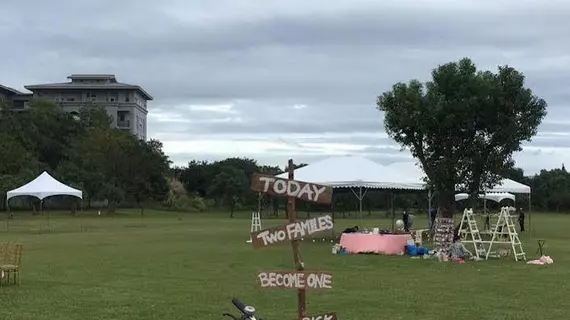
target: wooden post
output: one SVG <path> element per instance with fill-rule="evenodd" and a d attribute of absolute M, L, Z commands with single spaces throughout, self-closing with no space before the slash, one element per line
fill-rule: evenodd
<path fill-rule="evenodd" d="M 293 160 L 289 160 L 287 168 L 288 179 L 279 178 L 274 176 L 257 173 L 252 174 L 251 190 L 270 195 L 288 197 L 287 208 L 288 224 L 257 231 L 250 232 L 252 246 L 256 249 L 287 241 L 291 242 L 295 267 L 295 271 L 264 271 L 258 274 L 258 281 L 261 288 L 297 289 L 298 301 L 298 320 L 338 320 L 335 312 L 318 315 L 306 316 L 306 290 L 311 289 L 332 289 L 332 275 L 329 273 L 305 271 L 299 248 L 301 239 L 318 233 L 333 230 L 334 225 L 331 216 L 327 215 L 301 221 L 297 220 L 296 198 L 305 201 L 331 205 L 333 189 L 329 186 L 294 180 L 294 165 Z"/>
<path fill-rule="evenodd" d="M 292 247 L 295 266 L 296 270 L 300 271 L 304 271 L 304 265 L 300 254 L 299 247 L 300 243 L 299 240 L 292 240 L 291 243 Z M 304 317 L 306 308 L 306 289 L 298 289 L 298 318 L 301 319 Z M 296 203 L 296 197 L 288 197 L 287 211 L 288 211 L 289 222 L 294 222 L 297 220 Z M 288 180 L 294 180 L 294 164 L 292 158 L 288 162 Z"/>

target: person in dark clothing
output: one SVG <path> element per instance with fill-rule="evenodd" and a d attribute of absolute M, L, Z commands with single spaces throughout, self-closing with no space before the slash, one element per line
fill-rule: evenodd
<path fill-rule="evenodd" d="M 402 219 L 404 223 L 404 230 L 405 232 L 409 232 L 409 214 L 405 211 L 404 211 Z"/>
<path fill-rule="evenodd" d="M 490 230 L 490 214 L 488 209 L 485 209 L 484 212 L 484 225 L 483 229 L 486 230 Z"/>
<path fill-rule="evenodd" d="M 345 229 L 343 232 L 344 233 L 357 233 L 359 231 L 359 227 L 357 226 L 355 226 L 351 228 L 350 227 Z"/>
<path fill-rule="evenodd" d="M 435 227 L 435 222 L 437 215 L 437 209 L 433 208 L 430 211 L 430 228 L 432 231 Z"/>
<path fill-rule="evenodd" d="M 461 222 L 454 227 L 453 236 L 454 241 L 455 243 L 456 239 L 460 239 L 461 237 L 461 231 L 460 226 L 461 228 Z"/>
<path fill-rule="evenodd" d="M 519 208 L 519 213 L 518 220 L 520 228 L 520 231 L 523 232 L 525 231 L 525 216 L 524 212 L 522 208 Z"/>

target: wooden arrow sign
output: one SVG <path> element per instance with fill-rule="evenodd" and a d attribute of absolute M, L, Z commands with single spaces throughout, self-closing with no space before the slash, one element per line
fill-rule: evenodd
<path fill-rule="evenodd" d="M 304 316 L 299 319 L 300 320 L 338 320 L 337 315 L 336 313 L 332 312 L 331 313 L 327 313 L 319 315 L 309 316 Z"/>
<path fill-rule="evenodd" d="M 252 244 L 254 248 L 260 248 L 279 243 L 293 241 L 312 236 L 314 234 L 331 230 L 333 229 L 333 221 L 331 216 L 328 215 L 324 216 L 308 219 L 295 221 L 279 226 L 258 231 L 251 233 Z"/>
<path fill-rule="evenodd" d="M 261 288 L 284 289 L 308 289 L 313 290 L 332 289 L 332 277 L 331 273 L 311 271 L 298 271 L 263 271 L 258 274 L 258 281 Z"/>
<path fill-rule="evenodd" d="M 257 192 L 260 192 L 272 195 L 292 197 L 306 201 L 324 204 L 330 204 L 332 200 L 332 195 L 333 191 L 331 187 L 322 185 L 293 180 L 279 178 L 269 175 L 254 173 L 252 176 L 251 189 Z"/>

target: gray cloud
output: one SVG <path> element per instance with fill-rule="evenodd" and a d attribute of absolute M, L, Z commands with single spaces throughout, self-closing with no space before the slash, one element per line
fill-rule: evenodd
<path fill-rule="evenodd" d="M 0 20 L 0 37 L 10 39 L 10 50 L 0 50 L 0 83 L 20 89 L 25 84 L 63 81 L 69 73 L 114 73 L 122 81 L 141 85 L 157 98 L 150 105 L 149 134 L 164 141 L 221 140 L 244 142 L 286 141 L 297 148 L 301 159 L 308 147 L 298 148 L 302 144 L 355 144 L 361 146 L 360 154 L 383 161 L 409 157 L 390 152 L 399 148 L 383 134 L 382 114 L 375 109 L 375 98 L 396 82 L 428 78 L 433 67 L 468 55 L 482 68 L 495 69 L 497 65 L 509 64 L 524 72 L 533 91 L 549 102 L 547 121 L 540 128 L 541 135 L 534 138 L 520 160 L 531 168 L 540 153 L 551 152 L 550 158 L 564 158 L 566 154 L 553 152 L 569 147 L 562 134 L 570 131 L 564 121 L 570 122 L 566 104 L 570 99 L 567 89 L 570 84 L 570 46 L 565 40 L 569 31 L 570 3 L 566 1 L 511 1 L 499 2 L 487 0 L 421 2 L 408 0 L 393 2 L 375 2 L 355 0 L 278 1 L 256 2 L 243 0 L 195 1 L 170 0 L 162 1 L 133 0 L 84 2 L 23 0 L 3 4 Z M 213 153 L 172 153 L 173 157 L 184 162 L 183 157 L 217 158 L 223 150 Z M 276 155 L 260 152 L 257 156 L 270 162 L 284 159 L 279 150 L 268 149 Z M 232 106 L 231 110 L 213 111 L 214 106 Z M 306 155 L 307 159 L 317 159 L 323 155 Z M 210 111 L 191 106 L 211 106 Z"/>

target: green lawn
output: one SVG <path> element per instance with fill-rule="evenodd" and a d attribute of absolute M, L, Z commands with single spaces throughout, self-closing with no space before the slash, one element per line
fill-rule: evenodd
<path fill-rule="evenodd" d="M 250 220 L 244 215 L 233 220 L 219 214 L 186 215 L 180 221 L 176 214 L 154 212 L 142 220 L 134 213 L 110 217 L 75 218 L 52 215 L 50 221 L 51 231 L 46 231 L 47 217 L 19 216 L 10 222 L 7 232 L 4 217 L 0 220 L 0 240 L 24 243 L 22 282 L 20 286 L 5 286 L 0 289 L 0 319 L 60 320 L 79 319 L 221 319 L 221 312 L 234 311 L 230 301 L 234 296 L 256 305 L 260 315 L 266 319 L 296 319 L 296 293 L 291 291 L 260 291 L 256 286 L 256 272 L 263 270 L 292 270 L 292 254 L 289 245 L 254 250 L 246 243 Z M 528 256 L 533 257 L 536 251 L 536 238 L 547 238 L 547 252 L 556 262 L 546 268 L 507 260 L 472 262 L 463 265 L 411 259 L 406 257 L 368 256 L 364 255 L 342 256 L 331 254 L 331 242 L 304 242 L 302 251 L 307 268 L 333 272 L 334 289 L 330 291 L 310 292 L 308 296 L 308 314 L 336 311 L 341 319 L 521 319 L 569 319 L 567 293 L 570 288 L 570 216 L 535 214 L 533 218 L 534 233 L 524 237 Z M 336 230 L 359 223 L 354 220 L 336 220 Z M 389 225 L 388 220 L 365 220 L 365 226 Z M 284 220 L 265 220 L 264 226 L 276 225 Z"/>

